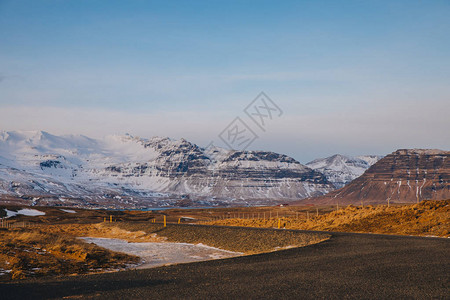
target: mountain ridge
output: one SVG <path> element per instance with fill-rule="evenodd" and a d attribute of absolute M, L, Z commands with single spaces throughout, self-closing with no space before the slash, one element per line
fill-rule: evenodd
<path fill-rule="evenodd" d="M 285 155 L 267 151 L 229 151 L 216 147 L 214 156 L 206 150 L 184 139 L 177 140 L 161 137 L 146 139 L 129 135 L 121 136 L 113 135 L 98 140 L 79 135 L 56 136 L 45 132 L 2 132 L 0 134 L 0 193 L 7 196 L 27 198 L 32 204 L 44 204 L 52 205 L 67 204 L 68 199 L 75 199 L 84 205 L 143 206 L 156 206 L 173 205 L 183 198 L 188 198 L 196 204 L 206 205 L 225 204 L 254 205 L 268 203 L 276 203 L 324 194 L 335 188 L 327 182 L 324 175 L 305 166 L 294 159 Z"/>
<path fill-rule="evenodd" d="M 368 169 L 360 176 L 344 187 L 322 196 L 304 199 L 297 202 L 299 204 L 326 204 L 330 205 L 343 204 L 354 204 L 359 205 L 363 203 L 368 204 L 409 203 L 419 202 L 423 200 L 445 200 L 450 198 L 450 151 L 435 149 L 398 149 L 380 160 Z"/>

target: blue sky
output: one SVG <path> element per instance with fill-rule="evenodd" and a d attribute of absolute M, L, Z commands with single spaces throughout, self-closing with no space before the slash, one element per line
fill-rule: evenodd
<path fill-rule="evenodd" d="M 266 132 L 256 132 L 260 137 L 250 148 L 283 152 L 303 162 L 332 154 L 387 154 L 399 148 L 414 147 L 450 149 L 450 84 L 450 2 L 446 1 L 94 1 L 16 1 L 0 0 L 0 128 L 8 130 L 46 130 L 55 134 L 80 133 L 96 137 L 125 132 L 145 137 L 156 135 L 186 138 L 201 145 L 217 140 L 217 135 L 237 116 L 245 118 L 243 110 L 261 91 L 266 92 L 284 111 L 283 116 L 271 123 Z"/>

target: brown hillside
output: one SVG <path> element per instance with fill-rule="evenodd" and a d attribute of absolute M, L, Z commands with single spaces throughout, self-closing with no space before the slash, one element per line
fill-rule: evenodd
<path fill-rule="evenodd" d="M 297 202 L 299 204 L 310 204 L 308 203 L 333 205 L 338 204 L 352 204 L 359 205 L 363 202 L 365 204 L 409 203 L 415 203 L 424 200 L 430 199 L 441 200 L 450 198 L 450 151 L 418 149 L 404 149 L 396 151 L 382 159 L 368 169 L 364 174 L 341 189 L 329 193 L 320 197 L 304 199 Z"/>

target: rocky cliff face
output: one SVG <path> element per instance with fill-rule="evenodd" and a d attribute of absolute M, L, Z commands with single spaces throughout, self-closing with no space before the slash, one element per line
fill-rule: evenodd
<path fill-rule="evenodd" d="M 374 203 L 384 204 L 391 203 L 411 203 L 427 199 L 440 200 L 450 198 L 450 151 L 435 150 L 427 149 L 400 149 L 385 157 L 373 165 L 362 175 L 344 187 L 321 197 L 306 199 L 300 203 L 341 204 L 355 204 L 360 205 L 363 201 L 365 204 Z"/>
<path fill-rule="evenodd" d="M 324 175 L 307 167 L 290 157 L 272 152 L 256 151 L 229 151 L 219 148 L 206 150 L 185 140 L 174 140 L 156 137 L 149 139 L 127 136 L 113 136 L 100 140 L 96 140 L 81 136 L 55 136 L 45 132 L 1 132 L 0 137 L 0 194 L 11 197 L 15 196 L 30 200 L 35 204 L 64 204 L 81 202 L 83 206 L 96 205 L 119 207 L 136 207 L 174 205 L 177 201 L 189 199 L 195 205 L 235 204 L 240 205 L 269 204 L 325 194 L 335 188 L 327 180 Z"/>
<path fill-rule="evenodd" d="M 146 143 L 145 147 L 159 153 L 154 160 L 141 163 L 125 163 L 110 165 L 104 170 L 98 172 L 103 176 L 113 176 L 122 181 L 130 181 L 130 179 L 159 192 L 208 196 L 225 199 L 239 199 L 243 200 L 260 199 L 295 199 L 324 194 L 334 188 L 327 181 L 324 175 L 301 164 L 292 158 L 272 152 L 254 151 L 226 151 L 222 149 L 215 149 L 215 155 L 189 142 L 182 140 L 164 144 L 162 147 L 160 142 Z"/>

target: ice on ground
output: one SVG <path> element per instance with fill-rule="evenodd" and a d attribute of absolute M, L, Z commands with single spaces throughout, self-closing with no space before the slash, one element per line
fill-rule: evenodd
<path fill-rule="evenodd" d="M 127 241 L 119 239 L 101 238 L 81 237 L 84 241 L 95 244 L 99 246 L 110 250 L 138 256 L 143 259 L 143 264 L 138 267 L 139 269 L 156 267 L 171 264 L 185 263 L 227 258 L 243 255 L 243 253 L 228 251 L 200 244 L 195 245 L 186 243 L 170 243 L 166 242 L 162 243 L 158 242 L 136 243 L 128 243 Z"/>
<path fill-rule="evenodd" d="M 4 209 L 6 213 L 6 218 L 8 218 L 16 216 L 18 213 L 13 211 L 7 210 L 9 209 Z"/>
<path fill-rule="evenodd" d="M 18 211 L 17 214 L 19 214 L 27 216 L 38 216 L 45 215 L 45 212 L 40 211 L 35 209 L 22 209 Z"/>
<path fill-rule="evenodd" d="M 59 209 L 62 211 L 68 213 L 76 213 L 76 211 L 67 209 Z"/>
<path fill-rule="evenodd" d="M 4 209 L 7 215 L 6 214 L 6 218 L 13 217 L 17 215 L 34 216 L 38 216 L 45 215 L 45 212 L 40 211 L 35 209 L 22 209 L 16 212 L 15 211 L 11 211 L 7 209 Z"/>

